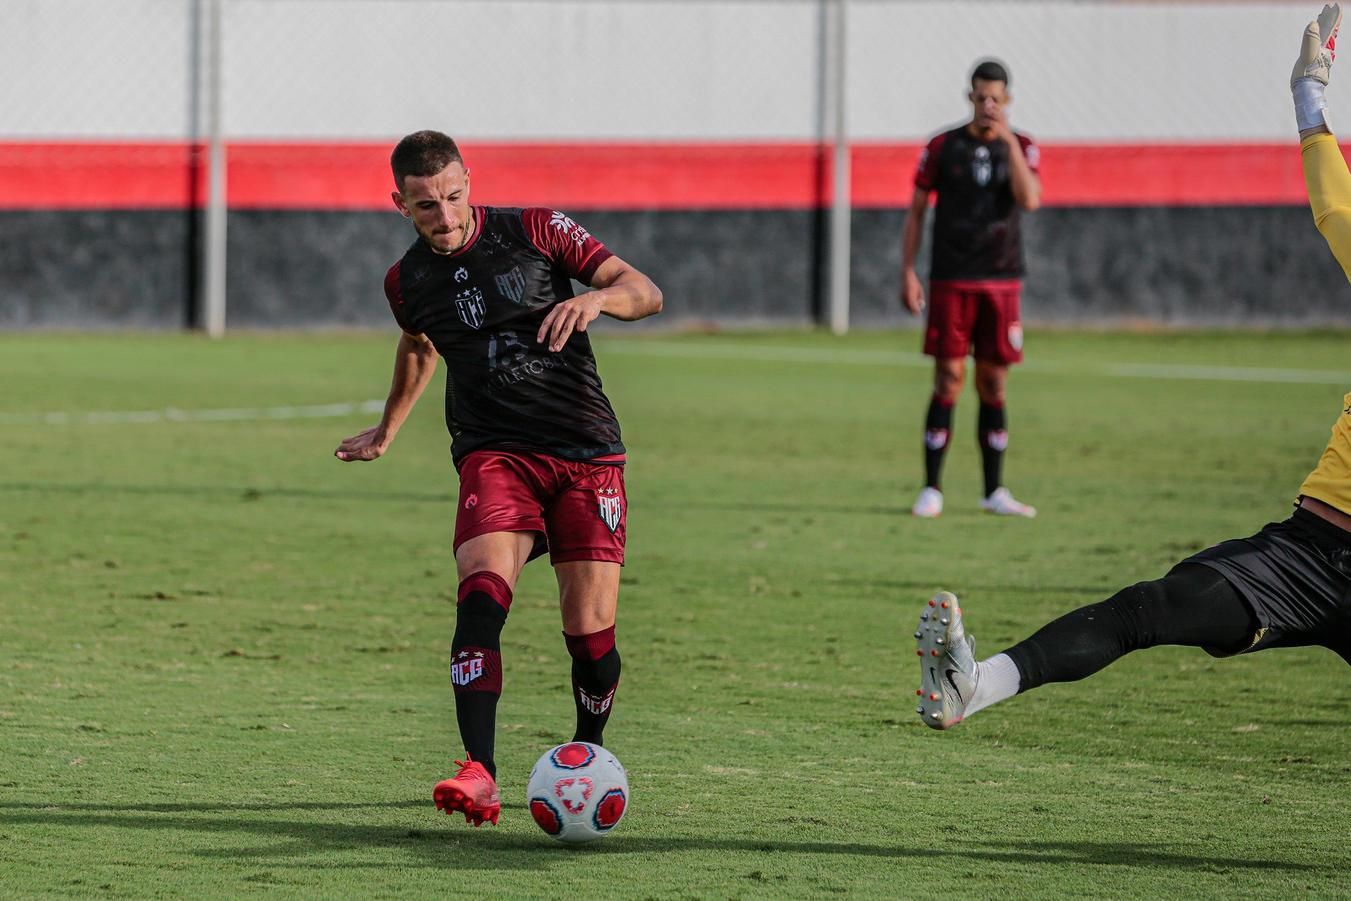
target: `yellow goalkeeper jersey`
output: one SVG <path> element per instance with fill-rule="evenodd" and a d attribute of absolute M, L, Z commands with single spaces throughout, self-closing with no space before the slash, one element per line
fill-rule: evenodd
<path fill-rule="evenodd" d="M 1351 174 L 1335 138 L 1329 134 L 1315 134 L 1304 138 L 1301 142 L 1302 167 L 1311 208 L 1317 228 L 1326 240 L 1334 256 L 1341 265 L 1347 277 L 1351 281 Z"/>
<path fill-rule="evenodd" d="M 1334 256 L 1351 280 L 1351 174 L 1335 138 L 1329 134 L 1314 134 L 1301 141 L 1302 165 L 1311 206 L 1317 227 L 1327 241 Z M 1300 493 L 1324 502 L 1351 516 L 1351 392 L 1343 397 L 1343 410 L 1333 426 L 1331 438 L 1316 467 L 1300 487 Z"/>
<path fill-rule="evenodd" d="M 1301 485 L 1300 494 L 1322 501 L 1351 516 L 1351 392 L 1343 397 L 1343 410 L 1333 426 L 1331 438 L 1316 467 Z"/>

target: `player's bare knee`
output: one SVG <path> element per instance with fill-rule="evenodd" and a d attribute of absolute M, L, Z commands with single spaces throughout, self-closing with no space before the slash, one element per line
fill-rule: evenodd
<path fill-rule="evenodd" d="M 965 378 L 964 366 L 956 365 L 945 365 L 941 364 L 935 369 L 934 382 L 934 395 L 949 404 L 955 404 L 964 386 Z"/>

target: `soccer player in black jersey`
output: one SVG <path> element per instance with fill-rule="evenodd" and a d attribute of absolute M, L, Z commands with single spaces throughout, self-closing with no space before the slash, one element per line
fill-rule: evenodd
<path fill-rule="evenodd" d="M 466 752 L 457 775 L 434 786 L 437 808 L 464 813 L 467 823 L 497 822 L 500 810 L 493 756 L 496 708 L 502 685 L 501 635 L 520 571 L 527 561 L 548 551 L 559 587 L 564 639 L 571 656 L 577 740 L 601 744 L 621 671 L 614 624 L 626 536 L 625 451 L 615 415 L 601 385 L 586 328 L 601 314 L 628 321 L 659 313 L 663 295 L 648 277 L 616 256 L 571 217 L 550 209 L 470 206 L 470 174 L 454 141 L 438 131 L 419 131 L 403 138 L 391 154 L 395 205 L 416 229 L 417 239 L 387 274 L 383 288 L 400 329 L 392 386 L 379 424 L 341 442 L 334 455 L 344 461 L 371 461 L 383 456 L 436 370 L 438 356 L 447 363 L 445 413 L 459 483 L 454 548 L 459 580 L 456 626 L 451 648 L 451 671 L 458 727 Z M 570 283 L 575 279 L 592 289 L 575 297 Z"/>
<path fill-rule="evenodd" d="M 1160 579 L 1137 583 L 1098 603 L 1066 614 L 1004 652 L 976 663 L 956 596 L 943 591 L 928 602 L 915 633 L 922 672 L 917 713 L 930 728 L 947 729 L 983 708 L 1044 684 L 1084 679 L 1132 651 L 1160 645 L 1197 646 L 1218 657 L 1277 647 L 1321 646 L 1351 662 L 1351 392 L 1342 399 L 1329 441 L 1318 462 L 1299 490 L 1291 517 L 1267 525 L 1250 538 L 1225 541 L 1183 560 Z M 1351 280 L 1351 173 L 1323 118 L 1324 89 L 1328 81 L 1341 14 L 1340 4 L 1331 4 L 1306 28 L 1291 80 L 1306 184 L 1317 227 Z"/>
<path fill-rule="evenodd" d="M 989 59 L 976 65 L 971 78 L 972 121 L 933 137 L 921 155 L 912 199 L 902 234 L 902 303 L 916 316 L 927 307 L 924 288 L 914 269 L 931 193 L 937 193 L 924 353 L 935 358 L 933 393 L 926 417 L 924 440 L 926 482 L 911 510 L 914 515 L 931 519 L 942 513 L 941 472 L 951 433 L 953 410 L 965 382 L 967 354 L 975 355 L 975 381 L 980 403 L 977 433 L 982 456 L 984 492 L 980 507 L 990 513 L 1032 517 L 1036 509 L 1016 500 L 1002 484 L 1002 463 L 1008 437 L 1005 408 L 1005 388 L 1009 366 L 1022 360 L 1020 293 L 1024 269 L 1019 212 L 1035 210 L 1040 204 L 1039 153 L 1033 141 L 1009 128 L 1005 109 L 1010 101 L 1007 68 Z"/>

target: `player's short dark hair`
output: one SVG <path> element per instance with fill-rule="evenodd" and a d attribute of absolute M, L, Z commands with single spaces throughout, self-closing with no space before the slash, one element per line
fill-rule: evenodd
<path fill-rule="evenodd" d="M 398 187 L 402 190 L 404 178 L 408 176 L 425 177 L 435 175 L 452 163 L 464 164 L 462 157 L 454 140 L 444 133 L 432 130 L 422 130 L 410 134 L 401 139 L 392 152 L 390 161 L 394 179 Z"/>
<path fill-rule="evenodd" d="M 1006 66 L 997 60 L 991 59 L 986 59 L 978 62 L 971 75 L 971 83 L 974 90 L 976 80 L 1003 82 L 1007 87 L 1010 81 L 1009 74 Z"/>

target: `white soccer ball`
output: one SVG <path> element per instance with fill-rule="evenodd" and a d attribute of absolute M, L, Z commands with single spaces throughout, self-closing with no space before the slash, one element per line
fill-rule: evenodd
<path fill-rule="evenodd" d="M 533 819 L 542 830 L 557 840 L 568 843 L 590 842 L 609 834 L 621 820 L 628 806 L 629 792 L 626 772 L 615 756 L 601 746 L 584 742 L 571 742 L 551 748 L 539 758 L 531 773 L 527 788 L 527 804 Z"/>

